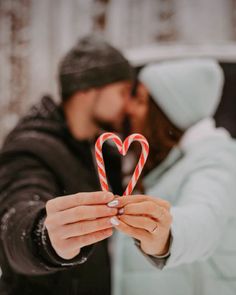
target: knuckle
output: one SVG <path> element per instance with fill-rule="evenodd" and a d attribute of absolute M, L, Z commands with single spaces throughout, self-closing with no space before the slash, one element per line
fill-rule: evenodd
<path fill-rule="evenodd" d="M 77 254 L 76 252 L 62 252 L 62 253 L 59 251 L 57 251 L 59 256 L 61 256 L 63 259 L 68 260 L 69 260 L 75 257 Z"/>
<path fill-rule="evenodd" d="M 90 211 L 91 209 L 90 213 L 91 211 L 91 215 L 98 216 L 102 214 L 102 208 L 99 206 L 93 206 L 95 207 L 91 207 Z"/>
<path fill-rule="evenodd" d="M 44 220 L 44 224 L 47 230 L 50 230 L 51 228 L 51 224 L 52 226 L 50 219 L 50 217 L 46 217 L 45 222 Z"/>
<path fill-rule="evenodd" d="M 164 222 L 168 224 L 168 225 L 172 223 L 172 217 L 166 209 L 165 211 L 162 212 L 164 212 L 163 217 L 163 219 L 166 221 Z"/>
<path fill-rule="evenodd" d="M 168 210 L 170 210 L 171 206 L 170 202 L 169 202 L 165 200 L 164 202 L 167 209 Z"/>
<path fill-rule="evenodd" d="M 81 207 L 79 206 L 77 206 L 74 211 L 74 214 L 77 215 L 82 213 Z"/>
<path fill-rule="evenodd" d="M 125 229 L 128 234 L 132 236 L 134 236 L 136 234 L 135 230 L 132 230 L 134 229 L 127 226 L 125 226 Z M 138 233 L 138 230 L 137 231 Z"/>
<path fill-rule="evenodd" d="M 50 221 L 51 227 L 55 228 L 53 227 L 59 227 L 60 226 L 62 221 L 60 217 L 61 216 L 59 216 L 56 214 L 54 214 L 50 219 Z"/>
<path fill-rule="evenodd" d="M 76 207 L 73 213 L 74 217 L 73 215 L 74 219 L 78 218 L 79 219 L 83 217 L 85 212 L 85 208 L 82 208 L 81 206 L 77 206 L 79 207 Z"/>
<path fill-rule="evenodd" d="M 129 220 L 129 216 L 127 215 L 120 215 L 119 218 L 121 221 L 128 222 Z"/>
<path fill-rule="evenodd" d="M 160 212 L 162 215 L 166 215 L 168 212 L 166 208 L 164 207 L 159 207 Z"/>
<path fill-rule="evenodd" d="M 55 236 L 56 236 L 61 239 L 66 239 L 70 237 L 70 233 L 68 229 L 68 227 L 69 226 L 65 225 L 61 227 L 60 230 L 59 229 L 56 233 L 55 231 Z"/>
<path fill-rule="evenodd" d="M 54 249 L 57 249 L 58 247 L 58 239 L 59 241 L 58 237 L 57 237 L 53 234 L 51 234 L 49 235 L 50 241 Z"/>
<path fill-rule="evenodd" d="M 147 230 L 151 233 L 153 233 L 155 226 L 154 222 L 153 224 L 151 224 L 147 225 Z"/>
<path fill-rule="evenodd" d="M 89 241 L 90 240 L 88 236 L 84 235 L 81 236 L 76 238 L 76 243 L 77 241 L 78 247 L 79 247 L 81 248 L 90 244 Z"/>
<path fill-rule="evenodd" d="M 94 210 L 95 211 L 91 213 L 93 214 L 94 212 L 94 215 L 99 216 L 111 215 L 115 213 L 113 212 L 117 212 L 117 209 L 106 207 L 108 206 L 98 206 L 93 208 Z"/>
<path fill-rule="evenodd" d="M 98 229 L 102 227 L 103 223 L 103 221 L 101 221 L 95 220 L 94 222 L 93 220 L 93 225 L 94 229 Z"/>
<path fill-rule="evenodd" d="M 132 210 L 135 206 L 136 205 L 131 203 L 129 204 L 128 204 L 125 206 L 123 208 L 126 213 L 129 213 L 131 210 L 132 212 Z"/>
<path fill-rule="evenodd" d="M 114 196 L 113 193 L 109 192 L 104 193 L 102 190 L 101 192 L 99 192 L 101 200 L 102 201 L 107 202 L 108 201 L 113 200 Z"/>
<path fill-rule="evenodd" d="M 103 236 L 104 237 L 105 235 L 105 237 L 108 236 L 109 236 L 113 233 L 112 228 L 108 228 L 110 229 L 105 229 L 102 231 L 103 233 L 102 237 Z"/>
<path fill-rule="evenodd" d="M 51 244 L 54 249 L 56 249 L 57 241 L 56 237 L 54 237 L 54 235 L 50 233 L 49 232 L 49 237 Z"/>
<path fill-rule="evenodd" d="M 152 202 L 148 201 L 147 203 L 146 201 L 146 207 L 148 211 L 152 211 L 154 207 L 154 204 Z"/>
<path fill-rule="evenodd" d="M 77 227 L 76 230 L 78 235 L 80 235 L 86 233 L 86 232 L 88 228 L 87 223 L 83 222 L 77 222 L 79 223 L 75 226 Z"/>
<path fill-rule="evenodd" d="M 79 204 L 78 205 L 82 203 L 83 203 L 84 198 L 84 194 L 82 193 L 75 193 L 77 194 L 73 194 L 71 197 L 74 199 L 75 203 Z"/>
<path fill-rule="evenodd" d="M 57 218 L 54 217 L 56 216 L 47 216 L 44 222 L 44 224 L 47 230 L 50 231 L 57 227 L 58 226 L 57 222 Z"/>
<path fill-rule="evenodd" d="M 104 231 L 99 231 L 98 233 L 97 231 L 96 238 L 98 239 L 102 238 L 104 235 Z"/>
<path fill-rule="evenodd" d="M 50 217 L 48 216 L 47 215 L 44 221 L 44 225 L 47 227 L 49 224 L 50 226 Z"/>
<path fill-rule="evenodd" d="M 102 239 L 106 237 L 109 233 L 109 230 L 102 230 L 98 232 L 97 235 L 97 239 Z"/>
<path fill-rule="evenodd" d="M 66 248 L 67 248 L 64 240 L 58 238 L 54 238 L 54 245 L 57 250 L 61 252 L 64 252 Z"/>
<path fill-rule="evenodd" d="M 168 211 L 167 212 L 166 208 L 162 207 L 160 207 L 158 208 L 161 215 L 166 215 Z"/>
<path fill-rule="evenodd" d="M 54 207 L 54 200 L 51 200 L 47 201 L 46 206 L 45 204 L 47 214 L 51 212 Z"/>

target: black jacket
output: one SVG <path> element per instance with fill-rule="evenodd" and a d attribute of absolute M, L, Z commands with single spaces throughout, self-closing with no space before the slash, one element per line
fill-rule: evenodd
<path fill-rule="evenodd" d="M 42 240 L 42 227 L 45 216 L 45 204 L 49 199 L 59 196 L 80 192 L 101 190 L 91 150 L 95 142 L 81 141 L 75 140 L 67 128 L 62 108 L 58 106 L 49 98 L 45 96 L 39 104 L 33 107 L 25 117 L 21 119 L 17 126 L 7 137 L 0 155 L 0 217 L 1 221 L 0 260 L 2 272 L 0 284 L 0 294 L 49 294 L 106 295 L 110 294 L 111 281 L 110 272 L 110 261 L 107 248 L 108 239 L 91 246 L 84 247 L 79 255 L 70 261 L 64 260 L 57 255 L 51 245 L 47 233 Z M 122 194 L 120 160 L 117 152 L 105 148 L 104 154 L 110 183 L 114 193 Z"/>

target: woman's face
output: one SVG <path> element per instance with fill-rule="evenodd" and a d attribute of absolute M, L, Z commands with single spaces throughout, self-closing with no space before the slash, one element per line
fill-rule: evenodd
<path fill-rule="evenodd" d="M 144 134 L 148 114 L 149 98 L 148 90 L 147 89 L 143 84 L 139 83 L 137 87 L 136 95 L 132 97 L 131 98 L 128 102 L 127 105 L 127 112 L 130 122 L 131 132 L 136 133 L 142 133 Z"/>

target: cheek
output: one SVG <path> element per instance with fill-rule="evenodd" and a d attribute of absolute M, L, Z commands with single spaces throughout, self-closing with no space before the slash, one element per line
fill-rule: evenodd
<path fill-rule="evenodd" d="M 139 120 L 141 124 L 142 123 L 144 122 L 147 116 L 147 106 L 143 104 L 138 104 L 137 102 L 137 104 L 133 106 L 133 112 L 132 112 L 134 119 Z"/>
<path fill-rule="evenodd" d="M 99 102 L 96 107 L 96 113 L 103 117 L 104 118 L 114 118 L 118 116 L 122 110 L 124 106 L 122 100 L 113 96 L 112 99 L 109 95 L 109 97 L 105 97 L 101 98 Z"/>
<path fill-rule="evenodd" d="M 146 106 L 142 109 L 141 114 L 142 119 L 143 117 L 143 121 L 146 121 L 148 114 L 148 107 Z"/>
<path fill-rule="evenodd" d="M 124 107 L 124 100 L 120 97 L 112 97 L 114 98 L 110 99 L 110 102 L 111 108 L 114 114 L 115 113 L 119 113 Z"/>
<path fill-rule="evenodd" d="M 131 120 L 131 127 L 134 133 L 135 132 L 139 132 L 144 134 L 148 112 L 148 107 L 142 104 L 135 104 L 137 105 L 132 107 L 134 107 L 130 118 Z"/>

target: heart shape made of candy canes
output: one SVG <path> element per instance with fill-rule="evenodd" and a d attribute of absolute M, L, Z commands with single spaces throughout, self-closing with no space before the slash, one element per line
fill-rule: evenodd
<path fill-rule="evenodd" d="M 127 137 L 123 144 L 119 137 L 113 133 L 103 133 L 97 140 L 95 146 L 95 156 L 97 164 L 100 183 L 103 191 L 108 191 L 109 189 L 106 174 L 102 151 L 102 147 L 104 142 L 110 139 L 114 142 L 117 147 L 119 152 L 124 156 L 126 155 L 130 146 L 132 142 L 137 141 L 141 144 L 142 150 L 139 160 L 136 166 L 133 174 L 131 178 L 123 195 L 130 195 L 132 192 L 139 178 L 144 166 L 148 156 L 149 150 L 149 145 L 146 139 L 143 135 L 136 133 L 131 135 Z"/>

